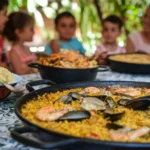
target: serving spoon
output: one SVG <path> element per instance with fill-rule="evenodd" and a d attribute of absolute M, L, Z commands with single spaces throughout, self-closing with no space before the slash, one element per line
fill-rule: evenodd
<path fill-rule="evenodd" d="M 5 82 L 1 82 L 1 84 L 2 84 L 8 89 L 15 94 L 19 96 L 23 95 L 23 93 L 25 89 L 24 87 L 15 88 L 11 85 Z"/>

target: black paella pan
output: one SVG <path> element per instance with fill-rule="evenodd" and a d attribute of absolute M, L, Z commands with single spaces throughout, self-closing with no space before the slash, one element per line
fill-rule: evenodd
<path fill-rule="evenodd" d="M 141 65 L 139 62 L 138 64 L 134 63 L 122 62 L 123 61 L 113 60 L 112 61 L 111 56 L 121 55 L 125 55 L 123 56 L 128 57 L 128 55 L 133 55 L 136 53 L 130 53 L 128 54 L 117 54 L 108 56 L 107 60 L 108 60 L 109 67 L 110 67 L 112 71 L 123 73 L 136 74 L 150 74 L 150 64 L 143 64 L 142 62 L 142 58 L 141 61 Z M 142 53 L 137 53 L 139 55 L 141 54 L 142 56 Z"/>
<path fill-rule="evenodd" d="M 38 63 L 30 63 L 29 66 L 33 68 L 37 68 L 43 80 L 44 79 L 48 79 L 53 81 L 59 84 L 60 83 L 68 83 L 72 82 L 87 81 L 91 81 L 95 79 L 98 72 L 102 72 L 110 70 L 109 69 L 109 67 L 105 66 L 99 66 L 91 68 L 61 68 L 50 66 L 42 65 Z"/>
<path fill-rule="evenodd" d="M 11 132 L 12 137 L 18 141 L 27 145 L 32 146 L 37 148 L 48 149 L 55 149 L 59 148 L 63 149 L 67 149 L 76 150 L 74 149 L 83 150 L 97 150 L 101 149 L 106 150 L 116 150 L 114 149 L 121 150 L 135 150 L 150 149 L 150 143 L 135 143 L 115 142 L 111 142 L 98 140 L 83 138 L 78 137 L 74 137 L 74 136 L 56 132 L 55 131 L 46 129 L 39 126 L 31 122 L 22 116 L 21 111 L 21 106 L 32 99 L 37 97 L 37 95 L 41 95 L 45 93 L 60 91 L 72 88 L 74 88 L 92 86 L 101 87 L 105 87 L 109 85 L 120 85 L 124 86 L 141 87 L 145 87 L 150 88 L 150 83 L 137 82 L 113 81 L 90 82 L 84 82 L 67 84 L 51 85 L 54 84 L 53 83 L 47 80 L 44 80 L 36 82 L 36 81 L 27 84 L 27 89 L 31 91 L 30 93 L 18 99 L 15 106 L 15 113 L 26 126 L 26 127 L 16 129 L 12 131 Z M 20 134 L 25 133 L 29 132 L 36 134 L 39 137 L 40 141 L 34 141 Z M 48 84 L 52 86 L 41 89 L 35 91 L 32 87 L 40 84 Z"/>

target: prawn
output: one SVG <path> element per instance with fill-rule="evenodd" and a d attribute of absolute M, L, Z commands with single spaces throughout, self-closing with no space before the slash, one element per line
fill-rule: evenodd
<path fill-rule="evenodd" d="M 150 132 L 150 128 L 145 126 L 144 126 L 140 128 L 132 131 L 123 132 L 122 129 L 121 129 L 117 131 L 113 131 L 115 130 L 110 131 L 110 136 L 112 140 L 117 141 L 128 141 L 137 139 L 137 138 L 145 135 Z"/>
<path fill-rule="evenodd" d="M 92 87 L 88 87 L 84 89 L 86 90 L 84 91 L 92 93 L 96 93 L 100 92 L 100 89 L 96 87 L 90 86 Z"/>
<path fill-rule="evenodd" d="M 60 110 L 56 110 L 54 107 L 50 106 L 48 106 L 41 108 L 36 114 L 35 116 L 38 120 L 43 121 L 55 121 L 56 120 L 65 114 L 70 110 L 66 108 Z"/>
<path fill-rule="evenodd" d="M 141 89 L 139 88 L 120 88 L 116 89 L 112 92 L 115 93 L 125 94 L 133 97 L 141 95 Z"/>

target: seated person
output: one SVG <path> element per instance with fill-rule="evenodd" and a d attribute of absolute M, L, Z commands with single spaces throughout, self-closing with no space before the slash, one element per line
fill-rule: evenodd
<path fill-rule="evenodd" d="M 24 45 L 24 42 L 31 41 L 32 41 L 32 39 L 34 32 L 33 26 L 34 24 L 33 18 L 29 15 L 25 13 L 21 12 L 13 12 L 15 13 L 11 13 L 8 18 L 9 19 L 6 24 L 4 31 L 4 35 L 12 44 L 11 50 L 9 52 L 9 61 L 11 65 L 11 71 L 17 74 L 25 74 L 34 73 L 34 71 L 32 68 L 28 67 L 28 63 L 36 61 L 36 56 L 32 53 L 30 51 L 28 47 Z"/>
<path fill-rule="evenodd" d="M 142 31 L 138 31 L 129 35 L 127 39 L 127 47 L 126 45 L 127 52 L 131 53 L 138 52 L 146 53 L 150 54 L 150 18 L 149 20 L 150 16 L 150 6 L 148 6 L 144 15 L 142 18 L 143 29 Z"/>
<path fill-rule="evenodd" d="M 76 29 L 76 24 L 74 16 L 69 12 L 65 12 L 58 14 L 58 15 L 55 19 L 55 28 L 58 33 L 58 39 L 55 39 L 51 41 L 51 42 L 46 45 L 45 51 L 47 55 L 50 55 L 52 53 L 58 53 L 59 51 L 68 50 L 76 50 L 80 52 L 81 54 L 85 54 L 85 50 L 82 45 L 77 39 L 73 37 Z"/>
<path fill-rule="evenodd" d="M 95 53 L 95 57 L 97 57 L 98 64 L 103 64 L 103 65 L 107 64 L 106 59 L 108 55 L 123 53 L 126 53 L 126 51 L 124 47 L 120 47 L 117 42 L 117 38 L 119 37 L 121 33 L 121 29 L 123 24 L 120 18 L 114 15 L 111 15 L 107 17 L 103 20 L 102 29 L 103 42 L 98 46 L 96 51 Z"/>

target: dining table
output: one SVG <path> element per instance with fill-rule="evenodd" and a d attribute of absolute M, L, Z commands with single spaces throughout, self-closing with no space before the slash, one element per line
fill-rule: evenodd
<path fill-rule="evenodd" d="M 10 131 L 14 129 L 14 128 L 18 128 L 23 126 L 23 124 L 16 115 L 14 111 L 14 107 L 16 102 L 19 97 L 20 96 L 14 95 L 16 94 L 11 93 L 6 99 L 0 102 L 0 150 L 39 150 L 36 148 L 34 148 L 20 143 L 15 140 L 11 137 Z M 95 80 L 98 81 L 127 81 L 146 82 L 150 82 L 150 75 L 130 74 L 120 73 L 109 71 L 105 72 L 102 72 L 98 73 Z M 31 74 L 21 75 L 22 79 L 16 86 L 19 87 L 27 85 L 25 84 L 31 81 L 40 80 L 41 78 L 39 73 L 34 73 L 36 74 Z M 26 137 L 31 138 L 34 140 L 39 140 L 30 133 L 27 133 L 23 136 L 28 136 Z M 37 87 L 36 85 L 35 90 L 44 87 L 38 86 Z M 26 90 L 25 89 L 24 94 L 26 94 L 29 92 Z"/>

